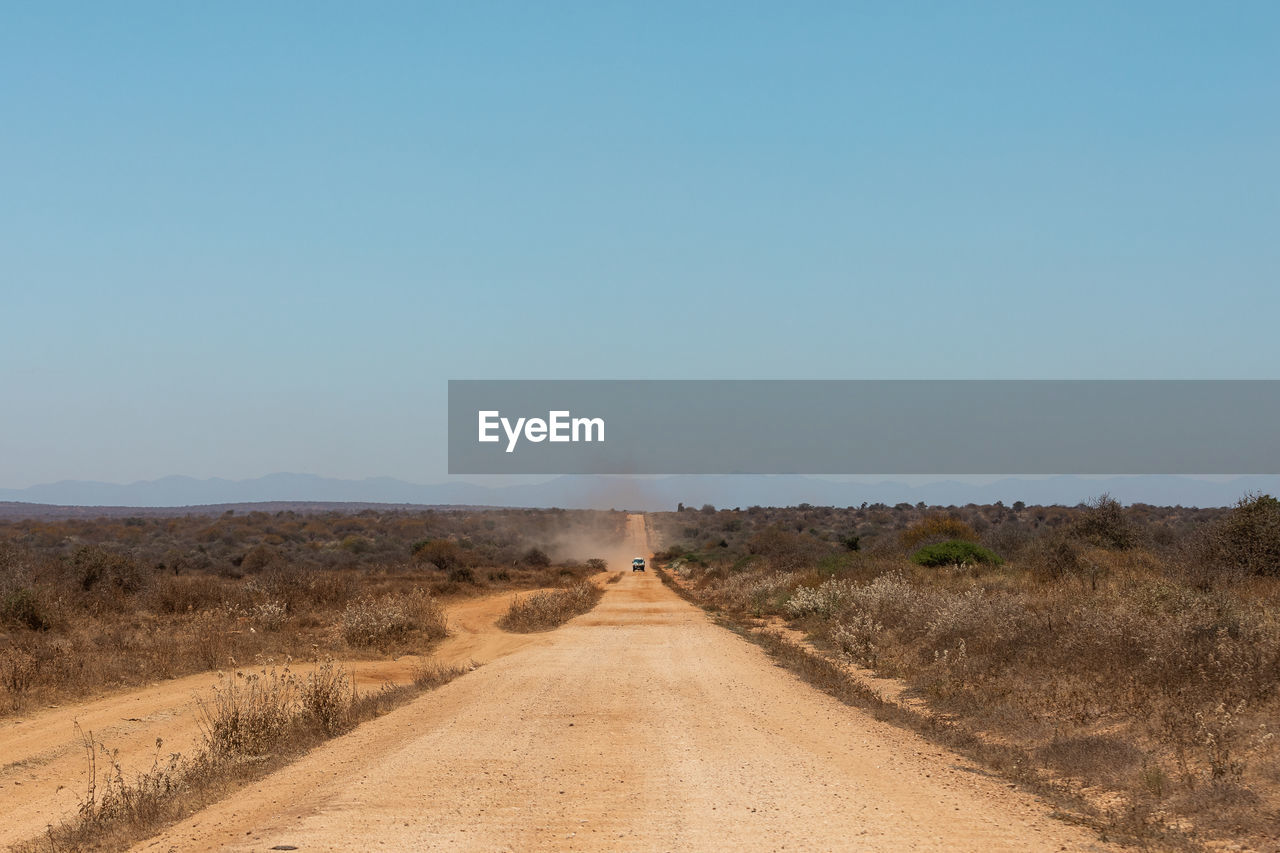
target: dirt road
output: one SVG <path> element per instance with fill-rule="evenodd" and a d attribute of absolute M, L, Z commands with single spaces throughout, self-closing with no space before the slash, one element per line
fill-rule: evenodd
<path fill-rule="evenodd" d="M 1045 806 L 934 746 L 834 701 L 774 666 L 760 650 L 718 626 L 647 574 L 624 573 L 595 610 L 337 740 L 140 846 L 143 850 L 585 850 L 1104 850 L 1088 832 L 1051 819 Z M 643 525 L 635 522 L 633 548 L 643 548 Z"/>
<path fill-rule="evenodd" d="M 127 778 L 151 766 L 159 751 L 162 758 L 172 752 L 188 753 L 200 738 L 194 697 L 207 694 L 218 677 L 213 673 L 201 673 L 107 696 L 96 700 L 59 707 L 22 718 L 0 720 L 0 848 L 42 833 L 48 825 L 75 813 L 84 790 L 86 760 L 76 724 L 116 751 Z M 501 632 L 493 624 L 508 608 L 513 592 L 454 603 L 446 609 L 450 635 L 437 648 L 433 658 L 448 664 L 485 663 L 539 639 Z M 408 683 L 420 658 L 405 655 L 393 661 L 354 661 L 343 664 L 353 671 L 360 688 L 375 688 L 385 683 Z M 294 664 L 294 671 L 305 674 L 310 665 Z M 164 742 L 157 751 L 156 738 Z"/>

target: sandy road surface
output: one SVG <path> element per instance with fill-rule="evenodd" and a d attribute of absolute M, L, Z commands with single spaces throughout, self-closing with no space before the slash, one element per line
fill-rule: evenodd
<path fill-rule="evenodd" d="M 119 753 L 119 759 L 127 777 L 150 766 L 157 753 L 156 738 L 163 739 L 162 758 L 172 752 L 188 752 L 199 740 L 195 696 L 206 695 L 217 679 L 214 673 L 201 673 L 41 712 L 28 717 L 0 720 L 0 848 L 42 833 L 48 825 L 74 813 L 84 792 L 86 761 L 76 724 Z M 460 602 L 447 608 L 449 635 L 437 648 L 434 659 L 445 663 L 488 662 L 535 640 L 499 631 L 493 624 L 508 607 L 512 592 Z M 392 661 L 347 661 L 362 688 L 410 681 L 419 657 L 405 656 Z M 303 674 L 311 667 L 297 663 L 291 668 Z"/>
<path fill-rule="evenodd" d="M 1105 849 L 1086 831 L 1049 819 L 1047 807 L 936 747 L 836 702 L 774 666 L 759 648 L 710 623 L 703 613 L 675 596 L 651 574 L 627 574 L 591 613 L 337 740 L 140 846 L 149 851 L 214 849 L 383 850 L 903 850 Z"/>

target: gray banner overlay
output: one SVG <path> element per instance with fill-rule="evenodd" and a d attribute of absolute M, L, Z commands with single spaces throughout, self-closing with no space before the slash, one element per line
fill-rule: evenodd
<path fill-rule="evenodd" d="M 1075 381 L 577 380 L 452 380 L 448 386 L 449 474 L 1136 474 L 1280 474 L 1280 380 Z M 487 414 L 489 441 L 480 441 L 482 411 Z"/>

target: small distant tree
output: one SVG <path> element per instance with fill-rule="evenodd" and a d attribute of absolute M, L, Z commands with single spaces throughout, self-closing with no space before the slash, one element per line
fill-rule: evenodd
<path fill-rule="evenodd" d="M 421 562 L 428 563 L 445 572 L 451 572 L 458 568 L 462 565 L 462 551 L 456 543 L 448 539 L 433 539 L 416 546 L 414 553 L 415 558 Z"/>
<path fill-rule="evenodd" d="M 1280 501 L 1268 494 L 1250 494 L 1242 498 L 1230 512 L 1209 531 L 1203 548 L 1204 558 L 1218 568 L 1246 574 L 1280 576 Z"/>
<path fill-rule="evenodd" d="M 1136 546 L 1138 537 L 1136 530 L 1126 517 L 1123 506 L 1106 492 L 1094 499 L 1085 502 L 1071 527 L 1073 534 L 1082 540 L 1099 547 L 1117 550 L 1123 550 Z"/>
<path fill-rule="evenodd" d="M 242 559 L 240 565 L 241 570 L 247 573 L 259 572 L 271 565 L 284 559 L 283 555 L 273 547 L 265 544 L 259 544 L 249 550 Z"/>
<path fill-rule="evenodd" d="M 1085 573 L 1078 543 L 1058 531 L 1035 538 L 1030 544 L 1019 562 L 1025 564 L 1033 573 L 1050 578 L 1060 578 Z"/>
<path fill-rule="evenodd" d="M 147 580 L 146 574 L 136 562 L 130 558 L 98 546 L 81 546 L 75 550 L 68 560 L 69 568 L 73 577 L 86 592 L 100 587 L 126 594 L 132 594 L 143 588 Z"/>
<path fill-rule="evenodd" d="M 962 520 L 951 516 L 934 515 L 927 517 L 905 529 L 899 536 L 904 547 L 909 549 L 931 542 L 954 540 L 977 541 L 978 535 L 971 526 Z"/>
<path fill-rule="evenodd" d="M 538 568 L 544 568 L 550 566 L 551 562 L 549 556 L 544 550 L 534 547 L 525 552 L 522 558 L 522 562 L 528 566 Z"/>

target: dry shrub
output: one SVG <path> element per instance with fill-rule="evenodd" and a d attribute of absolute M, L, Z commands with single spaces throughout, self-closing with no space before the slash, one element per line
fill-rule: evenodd
<path fill-rule="evenodd" d="M 445 613 L 437 601 L 419 588 L 406 595 L 385 595 L 377 598 L 363 597 L 350 603 L 342 615 L 341 626 L 342 636 L 350 645 L 358 647 L 381 646 L 396 642 L 403 642 L 415 631 L 419 631 L 429 639 L 438 639 L 446 635 Z"/>
<path fill-rule="evenodd" d="M 463 554 L 456 542 L 446 539 L 435 539 L 420 543 L 415 543 L 413 550 L 414 557 L 421 562 L 430 564 L 442 571 L 448 572 L 463 566 Z"/>
<path fill-rule="evenodd" d="M 1072 532 L 1079 539 L 1100 547 L 1112 549 L 1128 549 L 1138 544 L 1139 531 L 1128 519 L 1121 504 L 1108 494 L 1104 493 L 1096 498 L 1086 502 L 1072 525 Z"/>
<path fill-rule="evenodd" d="M 276 549 L 270 545 L 260 544 L 249 550 L 240 561 L 239 568 L 246 573 L 256 573 L 274 565 L 278 565 L 286 562 L 284 556 Z"/>
<path fill-rule="evenodd" d="M 714 590 L 712 596 L 718 605 L 733 612 L 744 612 L 756 617 L 779 612 L 795 587 L 801 582 L 801 575 L 791 572 L 783 572 L 775 574 L 744 573 L 731 575 L 721 583 L 709 588 Z M 677 567 L 676 572 L 685 578 L 691 576 L 687 573 L 681 573 Z"/>
<path fill-rule="evenodd" d="M 298 693 L 302 711 L 329 737 L 342 730 L 349 722 L 351 708 L 357 698 L 354 681 L 349 671 L 339 666 L 331 659 L 326 659 L 315 666 L 301 682 Z"/>
<path fill-rule="evenodd" d="M 214 611 L 206 611 L 196 615 L 188 624 L 186 635 L 202 669 L 215 670 L 227 665 L 230 661 L 231 640 L 227 619 L 224 614 Z"/>
<path fill-rule="evenodd" d="M 786 613 L 793 618 L 799 618 L 810 616 L 830 617 L 843 610 L 851 598 L 854 587 L 850 581 L 833 578 L 816 587 L 803 586 L 796 588 L 784 606 Z"/>
<path fill-rule="evenodd" d="M 324 608 L 344 607 L 353 598 L 357 595 L 359 584 L 357 577 L 351 572 L 325 572 L 309 578 L 306 587 L 308 601 L 314 606 Z"/>
<path fill-rule="evenodd" d="M 152 767 L 136 776 L 132 783 L 126 781 L 117 751 L 112 750 L 95 738 L 92 732 L 85 732 L 76 724 L 86 756 L 88 772 L 85 796 L 81 799 L 75 824 L 51 829 L 44 840 L 54 849 L 89 847 L 91 841 L 123 826 L 136 829 L 150 827 L 165 819 L 171 812 L 175 801 L 186 787 L 186 778 L 192 775 L 192 769 L 180 754 L 173 753 L 162 759 L 163 740 L 156 739 L 157 752 Z"/>
<path fill-rule="evenodd" d="M 925 604 L 925 595 L 920 591 L 900 572 L 891 572 L 880 576 L 866 584 L 855 588 L 851 593 L 850 609 L 868 614 L 877 621 L 895 626 L 906 625 L 919 614 Z"/>
<path fill-rule="evenodd" d="M 327 659 L 304 679 L 284 668 L 224 677 L 209 699 L 199 699 L 198 718 L 204 734 L 204 746 L 188 758 L 176 753 L 161 757 L 162 741 L 156 739 L 157 754 L 151 768 L 130 781 L 125 778 L 117 754 L 95 739 L 92 733 L 80 732 L 88 764 L 86 794 L 75 817 L 50 828 L 43 837 L 15 846 L 18 853 L 91 849 L 124 849 L 155 832 L 160 827 L 186 817 L 226 793 L 233 785 L 259 779 L 281 766 L 290 757 L 476 667 L 423 666 L 411 686 L 386 686 L 369 694 L 358 695 L 349 674 Z"/>
<path fill-rule="evenodd" d="M 448 571 L 448 579 L 451 583 L 458 584 L 476 584 L 477 580 L 475 574 L 471 568 L 467 566 L 462 566 Z"/>
<path fill-rule="evenodd" d="M 264 565 L 257 574 L 248 581 L 246 588 L 251 596 L 269 599 L 283 604 L 290 613 L 296 611 L 308 597 L 309 578 L 307 572 L 300 567 L 283 561 L 277 560 Z"/>
<path fill-rule="evenodd" d="M 960 519 L 949 516 L 934 515 L 925 518 L 902 531 L 899 538 L 904 549 L 913 550 L 922 545 L 950 540 L 977 541 L 978 535 L 969 524 Z"/>
<path fill-rule="evenodd" d="M 1084 567 L 1079 546 L 1067 536 L 1057 533 L 1046 536 L 1039 537 L 1027 544 L 1022 553 L 1021 564 L 1035 575 L 1050 579 L 1055 579 L 1081 574 Z"/>
<path fill-rule="evenodd" d="M 855 612 L 830 627 L 830 638 L 840 651 L 855 662 L 873 668 L 879 665 L 879 645 L 883 626 L 867 612 Z"/>
<path fill-rule="evenodd" d="M 65 564 L 65 570 L 80 598 L 92 610 L 120 611 L 129 607 L 130 598 L 145 589 L 151 579 L 151 574 L 140 566 L 132 557 L 98 546 L 81 546 L 75 550 Z"/>
<path fill-rule="evenodd" d="M 31 586 L 19 586 L 0 593 L 0 624 L 6 622 L 28 630 L 37 631 L 46 631 L 53 627 L 53 620 L 50 609 L 39 590 Z"/>
<path fill-rule="evenodd" d="M 443 664 L 433 661 L 427 661 L 416 666 L 413 671 L 413 684 L 420 689 L 433 689 L 444 684 L 465 673 L 475 669 L 480 665 L 473 661 L 469 665 L 461 666 L 454 666 Z"/>
<path fill-rule="evenodd" d="M 31 654 L 17 647 L 8 646 L 0 649 L 0 685 L 6 696 L 8 705 L 14 710 L 18 710 L 21 706 L 23 699 L 33 685 L 37 672 L 37 661 Z"/>
<path fill-rule="evenodd" d="M 272 667 L 249 673 L 238 671 L 232 675 L 224 675 L 213 689 L 210 698 L 198 700 L 198 719 L 208 754 L 219 760 L 258 756 L 268 753 L 286 733 L 294 717 L 299 695 L 299 680 L 288 668 L 278 669 Z"/>
<path fill-rule="evenodd" d="M 159 613 L 178 614 L 202 611 L 219 607 L 223 602 L 223 582 L 214 576 L 202 573 L 189 575 L 161 575 L 156 578 L 146 596 L 146 604 L 154 611 Z"/>
<path fill-rule="evenodd" d="M 544 549 L 534 547 L 527 550 L 521 557 L 521 561 L 524 565 L 532 567 L 545 568 L 551 566 L 551 561 L 549 556 Z"/>
<path fill-rule="evenodd" d="M 1230 513 L 1209 529 L 1199 545 L 1197 557 L 1220 574 L 1280 576 L 1280 501 L 1269 495 L 1250 494 L 1241 499 Z"/>
<path fill-rule="evenodd" d="M 498 626 L 508 631 L 526 633 L 553 629 L 575 616 L 588 611 L 593 608 L 603 594 L 600 588 L 589 582 L 580 582 L 566 589 L 536 592 L 526 596 L 518 596 L 513 599 L 508 611 L 498 622 Z"/>
<path fill-rule="evenodd" d="M 824 554 L 829 553 L 832 549 L 831 545 L 822 543 L 809 536 L 774 525 L 760 531 L 747 542 L 747 550 L 751 554 L 763 557 L 766 563 L 774 570 L 780 572 L 798 571 L 816 564 Z"/>
<path fill-rule="evenodd" d="M 255 626 L 263 630 L 272 631 L 278 631 L 283 627 L 287 619 L 287 608 L 283 602 L 272 600 L 268 600 L 255 605 L 251 613 L 251 619 Z"/>

